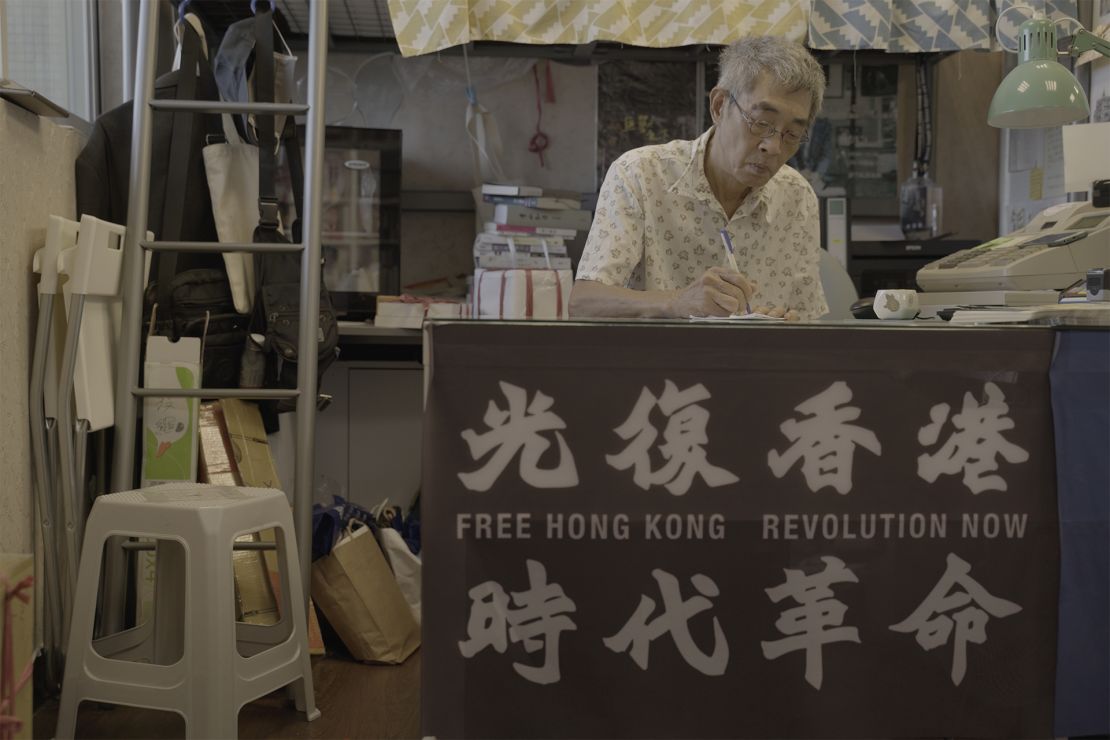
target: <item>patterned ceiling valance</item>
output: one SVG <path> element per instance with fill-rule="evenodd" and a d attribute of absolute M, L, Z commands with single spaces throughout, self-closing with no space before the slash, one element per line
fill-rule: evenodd
<path fill-rule="evenodd" d="M 695 44 L 726 44 L 746 35 L 780 35 L 799 41 L 805 40 L 809 11 L 808 0 L 675 0 L 666 3 L 647 0 L 389 0 L 391 20 L 402 54 L 409 57 L 479 40 L 535 44 L 583 44 L 595 41 L 611 41 L 646 47 L 671 47 Z"/>
<path fill-rule="evenodd" d="M 876 49 L 904 53 L 999 48 L 992 31 L 998 14 L 1010 6 L 1012 0 L 671 0 L 667 2 L 644 0 L 389 0 L 390 15 L 399 47 L 404 56 L 423 54 L 474 41 L 496 41 L 530 44 L 581 44 L 605 40 L 646 47 L 672 47 L 696 44 L 725 44 L 748 35 L 781 35 L 820 50 Z M 1020 0 L 1048 12 L 1051 17 L 1076 16 L 1076 0 Z M 1001 31 L 1008 46 L 1013 46 L 1021 15 L 1016 12 L 1005 15 Z"/>
<path fill-rule="evenodd" d="M 1000 49 L 994 31 L 997 18 L 1013 4 L 1012 0 L 813 0 L 809 22 L 808 46 L 813 49 L 830 50 L 877 49 L 895 53 L 941 52 L 973 49 Z M 1055 19 L 1077 16 L 1076 0 L 1019 0 L 1020 4 L 1033 7 Z M 1011 49 L 1017 45 L 1016 37 L 1020 23 L 1029 15 L 1017 11 L 1004 15 L 999 31 L 1005 45 Z"/>

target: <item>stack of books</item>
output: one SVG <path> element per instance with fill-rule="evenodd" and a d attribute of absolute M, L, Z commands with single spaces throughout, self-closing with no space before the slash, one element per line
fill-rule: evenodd
<path fill-rule="evenodd" d="M 591 226 L 592 212 L 581 208 L 581 193 L 522 185 L 487 183 L 481 187 L 483 202 L 493 207 L 485 211 L 489 217 L 484 224 L 484 232 L 488 234 L 520 236 L 559 237 L 569 241 L 583 239 Z"/>
<path fill-rule="evenodd" d="M 452 319 L 465 318 L 469 315 L 469 305 L 459 300 L 406 295 L 398 296 L 378 295 L 376 299 L 376 311 L 374 319 L 374 327 L 420 329 L 425 319 L 448 318 Z"/>
<path fill-rule="evenodd" d="M 490 233 L 477 234 L 473 247 L 475 267 L 485 269 L 571 269 L 571 261 L 567 252 L 567 247 L 562 237 L 552 237 Z"/>

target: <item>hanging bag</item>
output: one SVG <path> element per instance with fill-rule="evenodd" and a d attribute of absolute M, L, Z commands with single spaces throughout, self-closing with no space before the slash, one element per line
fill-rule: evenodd
<path fill-rule="evenodd" d="M 258 198 L 258 148 L 241 140 L 230 114 L 222 114 L 221 119 L 223 133 L 218 139 L 211 137 L 203 152 L 216 229 L 221 242 L 242 243 L 251 241 L 259 220 L 255 217 Z M 242 314 L 250 314 L 256 289 L 253 259 L 246 253 L 224 253 L 224 260 L 236 311 Z"/>
<path fill-rule="evenodd" d="M 220 118 L 222 131 L 208 137 L 203 154 L 215 225 L 220 242 L 248 243 L 258 223 L 256 204 L 258 200 L 258 150 L 254 134 L 255 116 L 242 116 L 245 136 L 240 135 L 232 115 L 224 113 Z M 229 26 L 212 61 L 212 70 L 222 101 L 248 101 L 251 97 L 248 91 L 248 62 L 255 49 L 255 19 L 249 18 Z M 229 252 L 223 255 L 237 311 L 243 315 L 251 312 L 257 287 L 252 254 Z M 283 48 L 274 52 L 275 70 L 274 101 L 292 103 L 293 73 L 296 59 L 277 30 Z M 274 116 L 277 131 L 284 131 L 286 116 Z"/>
<path fill-rule="evenodd" d="M 151 280 L 144 295 L 146 322 L 155 317 L 153 333 L 176 340 L 181 337 L 203 337 L 202 377 L 205 387 L 237 387 L 241 352 L 246 336 L 248 317 L 241 315 L 236 309 L 226 271 L 217 267 L 200 267 L 179 271 L 178 252 L 153 252 L 151 263 Z M 194 127 L 210 118 L 190 112 L 180 112 L 173 115 L 160 241 L 179 241 L 183 232 L 183 207 L 191 176 L 196 177 L 192 163 L 195 152 L 192 146 Z M 193 24 L 181 23 L 181 63 L 176 93 L 179 100 L 214 97 L 214 84 L 206 56 L 201 51 L 201 39 Z M 198 72 L 202 87 L 198 96 Z"/>
<path fill-rule="evenodd" d="M 265 363 L 262 386 L 272 388 L 296 388 L 299 355 L 301 275 L 302 254 L 295 252 L 268 252 L 256 253 L 254 262 L 257 287 L 246 350 L 250 354 L 260 349 Z M 276 142 L 273 116 L 261 115 L 256 118 L 259 141 L 258 193 L 259 221 L 251 240 L 256 243 L 290 243 L 280 227 L 276 191 Z M 271 9 L 256 14 L 255 101 L 272 103 L 274 71 Z M 321 278 L 319 312 L 316 340 L 318 379 L 337 356 L 338 326 L 330 298 Z M 303 170 L 300 151 L 292 120 L 287 120 L 283 138 L 292 181 L 295 204 L 299 218 L 302 211 Z M 268 406 L 271 410 L 281 413 L 296 409 L 295 399 L 285 399 Z M 299 221 L 290 229 L 299 242 L 300 236 Z M 254 337 L 262 337 L 261 346 L 257 346 Z"/>

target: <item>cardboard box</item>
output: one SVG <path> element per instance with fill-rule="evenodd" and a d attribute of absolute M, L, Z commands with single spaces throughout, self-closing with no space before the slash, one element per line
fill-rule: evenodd
<path fill-rule="evenodd" d="M 271 625 L 279 621 L 279 613 L 264 552 L 255 550 L 234 550 L 232 556 L 236 602 L 236 619 L 250 624 Z M 200 447 L 199 476 L 202 483 L 237 486 L 243 484 L 234 461 L 233 449 L 220 401 L 211 401 L 200 404 Z M 258 542 L 263 541 L 259 532 L 236 537 L 236 542 Z"/>
<path fill-rule="evenodd" d="M 196 481 L 197 467 L 197 418 L 198 400 L 194 398 L 147 397 L 143 399 L 143 443 L 142 484 L 144 488 L 164 482 Z M 147 339 L 146 358 L 144 368 L 144 387 L 149 388 L 200 388 L 200 338 L 182 337 L 175 343 L 166 337 L 152 336 Z"/>
<path fill-rule="evenodd" d="M 224 399 L 220 403 L 231 451 L 231 460 L 240 482 L 243 486 L 282 489 L 271 454 L 261 415 L 255 403 L 236 399 Z M 276 604 L 281 604 L 281 589 L 280 572 L 277 565 L 276 551 L 268 550 L 263 552 L 270 589 Z M 314 610 L 310 602 L 308 629 L 309 654 L 314 655 L 324 655 L 324 645 Z M 241 582 L 253 593 L 257 593 L 258 583 L 252 576 Z M 274 530 L 266 530 L 258 534 L 261 541 L 275 542 Z M 253 607 L 246 598 L 242 606 L 246 615 Z M 301 578 L 307 580 L 310 574 L 304 573 Z"/>
<path fill-rule="evenodd" d="M 257 405 L 251 402 L 235 399 L 225 399 L 220 403 L 226 425 L 233 455 L 233 460 L 243 486 L 282 489 L 281 484 L 271 456 L 266 433 Z"/>
<path fill-rule="evenodd" d="M 143 454 L 141 468 L 141 484 L 143 488 L 169 482 L 197 481 L 198 415 L 198 399 L 175 397 L 145 397 L 143 401 Z M 184 337 L 175 342 L 166 337 L 154 335 L 147 338 L 143 380 L 145 388 L 199 388 L 201 384 L 200 362 L 201 356 L 201 339 Z M 136 617 L 140 625 L 153 613 L 155 568 L 155 554 L 150 551 L 141 551 L 136 556 Z"/>
<path fill-rule="evenodd" d="M 234 462 L 232 448 L 220 401 L 201 402 L 199 413 L 199 435 L 200 441 L 199 480 L 210 484 L 234 486 L 243 485 Z"/>

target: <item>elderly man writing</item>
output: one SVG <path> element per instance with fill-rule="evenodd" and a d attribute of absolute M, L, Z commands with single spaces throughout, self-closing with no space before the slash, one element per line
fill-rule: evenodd
<path fill-rule="evenodd" d="M 594 220 L 581 258 L 570 303 L 572 317 L 652 317 L 725 316 L 750 310 L 789 319 L 814 319 L 828 311 L 818 275 L 819 221 L 817 198 L 805 178 L 784 163 L 797 151 L 821 106 L 826 82 L 821 67 L 804 47 L 775 37 L 750 37 L 734 43 L 721 53 L 719 83 L 710 93 L 710 111 L 714 125 L 698 139 L 644 147 L 627 152 L 612 164 L 601 188 Z M 720 231 L 724 230 L 734 246 L 737 269 L 731 269 Z"/>

